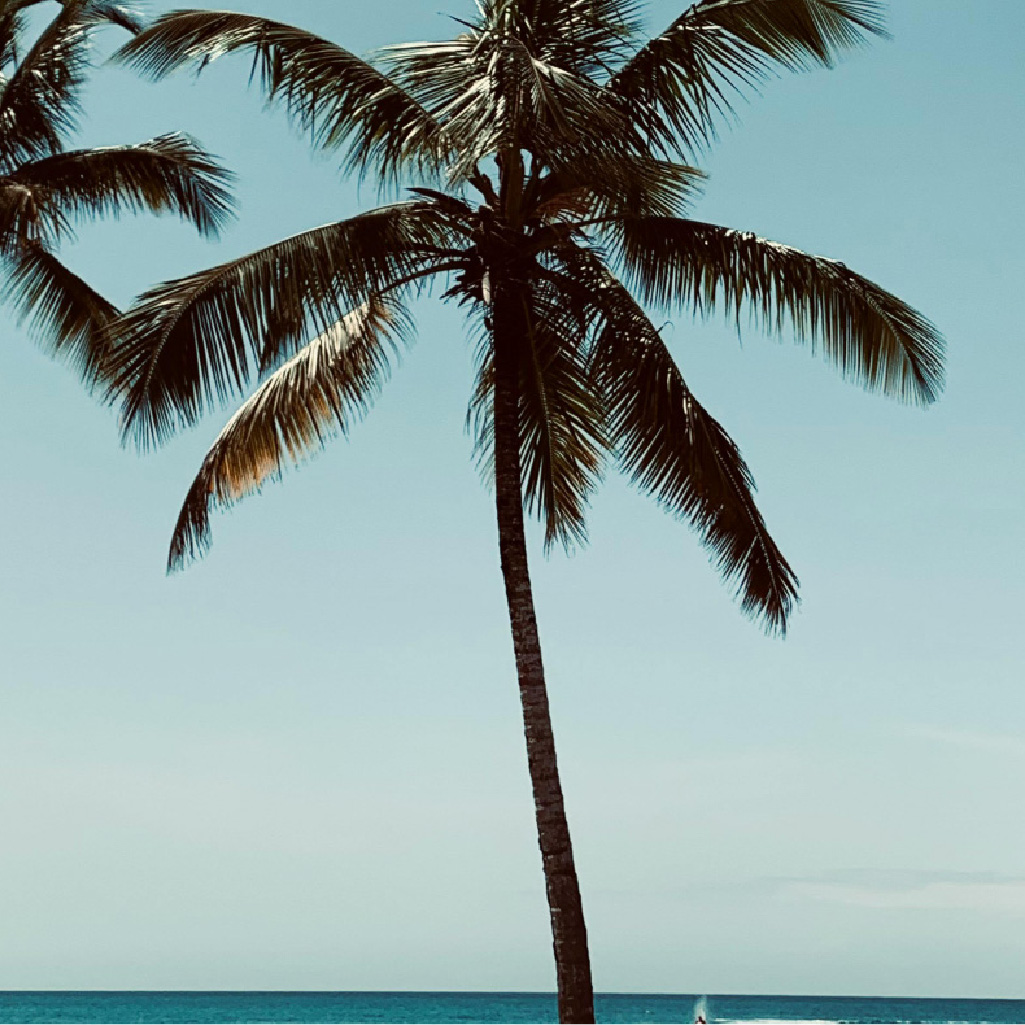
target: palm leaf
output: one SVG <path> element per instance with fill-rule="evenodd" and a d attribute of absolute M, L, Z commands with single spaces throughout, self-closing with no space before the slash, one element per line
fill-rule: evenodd
<path fill-rule="evenodd" d="M 839 53 L 863 42 L 868 35 L 884 35 L 882 7 L 878 0 L 701 0 L 690 7 L 661 34 L 643 47 L 609 80 L 608 90 L 622 101 L 655 145 L 669 152 L 692 151 L 713 137 L 716 116 L 730 112 L 733 94 L 760 81 L 777 68 L 799 70 L 814 65 L 830 66 Z"/>
<path fill-rule="evenodd" d="M 210 547 L 209 515 L 213 505 L 228 505 L 259 489 L 266 480 L 280 477 L 288 463 L 297 463 L 320 447 L 335 429 L 346 433 L 353 420 L 364 414 L 389 373 L 389 354 L 406 325 L 406 315 L 394 301 L 374 298 L 354 310 L 311 342 L 271 375 L 237 411 L 212 445 L 186 497 L 173 534 L 168 561 L 169 570 L 178 569 Z"/>
<path fill-rule="evenodd" d="M 90 27 L 106 24 L 122 28 L 134 34 L 142 30 L 142 23 L 136 10 L 131 5 L 118 3 L 111 0 L 57 0 L 63 8 L 76 7 L 83 24 Z M 5 7 L 10 10 L 23 11 L 46 2 L 48 0 L 5 0 Z"/>
<path fill-rule="evenodd" d="M 12 180 L 11 176 L 0 175 L 0 246 L 9 248 L 27 242 L 35 242 L 52 249 L 61 236 L 71 231 L 71 223 L 63 211 L 53 204 L 48 193 L 21 182 Z"/>
<path fill-rule="evenodd" d="M 6 85 L 9 69 L 17 63 L 21 47 L 21 37 L 24 30 L 24 18 L 19 6 L 9 1 L 0 5 L 0 90 Z"/>
<path fill-rule="evenodd" d="M 620 219 L 625 217 L 680 216 L 687 210 L 703 186 L 705 175 L 698 169 L 682 164 L 627 154 L 581 152 L 557 163 L 550 173 L 538 177 L 532 193 L 528 194 L 528 202 L 535 206 L 537 215 L 543 220 L 558 219 L 573 223 Z"/>
<path fill-rule="evenodd" d="M 214 58 L 238 51 L 252 53 L 253 66 L 269 99 L 282 102 L 292 117 L 320 147 L 334 148 L 348 142 L 350 164 L 362 172 L 376 168 L 385 177 L 396 177 L 406 165 L 420 172 L 435 171 L 445 157 L 447 146 L 439 125 L 413 97 L 369 62 L 316 35 L 266 18 L 217 11 L 181 10 L 165 14 L 118 51 L 114 57 L 156 79 L 188 65 L 196 65 L 201 72 Z"/>
<path fill-rule="evenodd" d="M 734 583 L 742 609 L 749 615 L 760 616 L 769 630 L 783 633 L 797 600 L 798 580 L 770 534 L 754 501 L 752 476 L 735 443 L 692 394 L 656 329 L 626 289 L 610 275 L 606 275 L 597 296 L 602 322 L 589 358 L 594 387 L 606 403 L 610 438 L 622 466 L 636 484 L 673 514 L 688 520 L 698 532 L 725 581 Z"/>
<path fill-rule="evenodd" d="M 87 47 L 92 30 L 103 23 L 116 24 L 135 32 L 139 25 L 127 8 L 100 0 L 63 0 L 62 9 L 42 31 L 31 48 L 25 53 L 0 93 L 0 167 L 12 168 L 18 161 L 58 152 L 66 136 L 77 126 L 79 112 L 78 97 L 88 66 Z M 16 5 L 20 9 L 34 5 L 28 2 Z"/>
<path fill-rule="evenodd" d="M 524 500 L 528 510 L 544 521 L 546 546 L 559 542 L 567 547 L 586 541 L 585 519 L 589 495 L 600 478 L 608 443 L 604 434 L 605 420 L 603 407 L 588 377 L 584 353 L 587 326 L 583 311 L 575 308 L 565 295 L 554 290 L 535 287 L 527 313 L 528 345 L 523 348 L 520 393 L 520 437 Z"/>
<path fill-rule="evenodd" d="M 626 56 L 629 44 L 640 25 L 639 5 L 633 0 L 498 0 L 481 4 L 482 21 L 493 32 L 514 33 L 528 44 L 531 51 L 543 60 L 581 76 L 593 78 L 599 76 L 612 64 Z"/>
<path fill-rule="evenodd" d="M 439 43 L 416 43 L 390 47 L 380 51 L 395 80 L 419 99 L 441 124 L 458 155 L 449 174 L 455 181 L 467 177 L 479 161 L 499 153 L 530 151 L 538 165 L 553 166 L 558 157 L 581 151 L 620 152 L 632 145 L 636 149 L 642 142 L 618 102 L 610 102 L 604 90 L 592 80 L 545 57 L 515 26 L 515 20 L 499 18 L 496 25 L 481 19 L 457 38 Z"/>
<path fill-rule="evenodd" d="M 90 17 L 95 24 L 107 23 L 135 34 L 141 31 L 143 26 L 137 14 L 130 6 L 104 0 L 89 0 L 88 7 Z M 66 4 L 68 0 L 61 0 Z"/>
<path fill-rule="evenodd" d="M 0 196 L 8 189 L 14 194 L 30 192 L 37 208 L 50 211 L 59 224 L 71 217 L 117 215 L 125 211 L 172 212 L 190 221 L 204 234 L 216 235 L 233 212 L 233 201 L 227 186 L 234 176 L 221 167 L 188 136 L 173 133 L 142 144 L 66 152 L 24 164 L 8 176 L 0 176 Z"/>
<path fill-rule="evenodd" d="M 193 423 L 210 404 L 242 390 L 254 367 L 268 367 L 285 357 L 313 332 L 325 331 L 347 311 L 405 279 L 432 272 L 439 246 L 447 239 L 446 228 L 431 204 L 407 201 L 303 233 L 256 252 L 199 273 L 160 285 L 144 294 L 117 324 L 112 397 L 123 398 L 123 428 L 143 445 L 163 439 L 180 425 Z"/>
<path fill-rule="evenodd" d="M 766 327 L 779 333 L 789 320 L 798 339 L 820 347 L 846 378 L 903 400 L 927 404 L 937 399 L 943 385 L 944 339 L 930 322 L 898 298 L 839 263 L 745 233 L 705 223 L 668 218 L 642 218 L 623 221 L 618 231 L 629 283 L 636 287 L 643 300 L 664 307 L 679 305 L 707 315 L 719 304 L 736 316 L 738 325 L 745 307 Z"/>
<path fill-rule="evenodd" d="M 53 354 L 75 367 L 85 383 L 90 386 L 105 378 L 107 371 L 108 341 L 106 330 L 118 315 L 117 309 L 65 266 L 41 244 L 29 242 L 3 248 L 2 257 L 6 272 L 2 298 L 18 308 L 21 321 L 29 321 L 33 332 Z"/>
<path fill-rule="evenodd" d="M 544 523 L 546 547 L 558 542 L 568 548 L 586 541 L 586 515 L 588 498 L 600 478 L 608 445 L 604 431 L 604 410 L 592 386 L 585 357 L 588 331 L 587 310 L 574 303 L 573 297 L 542 281 L 535 284 L 524 304 L 523 314 L 527 335 L 519 349 L 518 418 L 520 445 L 521 486 L 526 509 Z M 475 453 L 484 477 L 493 480 L 494 409 L 494 357 L 490 331 L 483 337 L 478 352 L 480 367 L 468 418 L 476 436 Z"/>

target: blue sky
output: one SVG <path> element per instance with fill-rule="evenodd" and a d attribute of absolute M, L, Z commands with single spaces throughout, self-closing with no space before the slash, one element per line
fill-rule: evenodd
<path fill-rule="evenodd" d="M 590 547 L 571 556 L 535 554 L 534 575 L 565 787 L 600 990 L 1025 996 L 1025 829 L 1019 807 L 1025 772 L 1020 611 L 1023 602 L 1022 201 L 1025 6 L 1003 0 L 893 0 L 890 40 L 853 55 L 839 68 L 770 83 L 703 162 L 711 177 L 696 215 L 844 260 L 925 311 L 949 338 L 949 387 L 932 410 L 902 408 L 848 386 L 804 349 L 680 317 L 667 330 L 693 389 L 738 441 L 756 474 L 763 513 L 802 578 L 803 607 L 786 642 L 767 639 L 737 611 L 691 534 L 613 476 L 594 502 Z M 169 580 L 162 575 L 167 541 L 183 494 L 227 411 L 146 458 L 118 447 L 115 420 L 5 317 L 0 357 L 2 587 L 0 591 L 0 988 L 551 989 L 553 973 L 490 499 L 478 482 L 463 424 L 472 363 L 458 314 L 433 303 L 419 312 L 420 336 L 366 423 L 286 480 L 214 521 L 214 549 L 204 562 Z M 173 128 L 191 131 L 238 172 L 242 218 L 217 245 L 197 240 L 184 225 L 149 218 L 83 228 L 67 259 L 119 303 L 156 281 L 227 258 L 372 203 L 247 89 L 245 61 L 226 60 L 203 77 L 152 85 L 105 67 L 89 91 L 84 143 L 134 142 Z M 466 2 L 252 0 L 244 7 L 319 31 L 353 49 L 446 34 Z M 653 29 L 671 20 L 683 3 L 650 3 Z"/>

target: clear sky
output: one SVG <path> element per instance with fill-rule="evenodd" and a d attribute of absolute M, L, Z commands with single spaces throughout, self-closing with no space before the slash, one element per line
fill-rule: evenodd
<path fill-rule="evenodd" d="M 679 317 L 668 331 L 692 387 L 738 441 L 756 473 L 764 515 L 803 580 L 803 607 L 786 642 L 767 639 L 732 604 L 691 533 L 613 476 L 594 502 L 590 547 L 571 557 L 534 555 L 534 577 L 563 773 L 599 990 L 1025 996 L 1025 746 L 1021 627 L 1025 439 L 1022 222 L 1025 5 L 1014 0 L 892 0 L 892 40 L 853 55 L 841 68 L 770 83 L 703 164 L 712 176 L 697 215 L 844 260 L 925 311 L 949 338 L 949 389 L 927 413 L 860 393 L 802 348 Z M 365 424 L 282 483 L 215 520 L 213 553 L 182 576 L 164 578 L 165 547 L 183 494 L 227 412 L 145 458 L 119 448 L 114 415 L 89 398 L 5 316 L 0 329 L 0 988 L 552 989 L 554 977 L 490 498 L 478 482 L 463 424 L 472 364 L 457 312 L 425 305 L 418 340 Z M 233 58 L 203 76 L 152 86 L 119 69 L 101 69 L 88 95 L 87 144 L 137 141 L 170 129 L 190 130 L 238 171 L 243 217 L 216 245 L 168 219 L 85 227 L 68 260 L 114 299 L 372 204 L 373 190 L 339 182 L 333 158 L 320 158 L 246 86 L 247 63 Z M 353 49 L 447 34 L 467 0 L 243 0 L 236 6 L 315 29 Z M 654 0 L 652 28 L 670 21 L 684 0 Z"/>

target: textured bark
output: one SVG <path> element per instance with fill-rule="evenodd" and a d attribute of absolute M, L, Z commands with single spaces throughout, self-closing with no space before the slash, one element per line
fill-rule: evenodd
<path fill-rule="evenodd" d="M 559 774 L 527 558 L 521 488 L 518 419 L 518 364 L 516 351 L 526 327 L 517 297 L 507 293 L 494 297 L 495 376 L 494 409 L 496 496 L 501 558 L 517 668 L 530 775 L 551 920 L 558 984 L 559 1022 L 594 1023 L 593 994 L 586 930 Z"/>

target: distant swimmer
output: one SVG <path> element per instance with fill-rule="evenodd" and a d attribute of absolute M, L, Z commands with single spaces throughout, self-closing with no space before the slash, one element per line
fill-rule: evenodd
<path fill-rule="evenodd" d="M 708 1002 L 706 996 L 702 996 L 695 1000 L 693 1009 L 694 1021 L 694 1025 L 707 1025 L 707 1018 Z"/>

